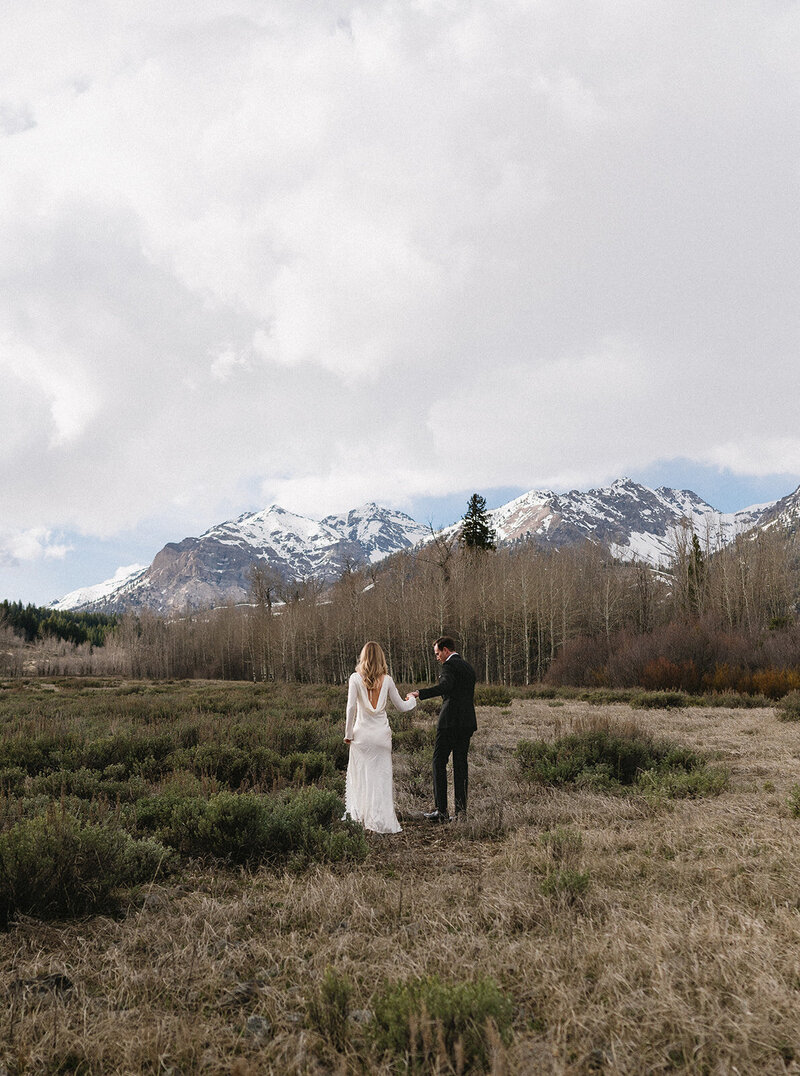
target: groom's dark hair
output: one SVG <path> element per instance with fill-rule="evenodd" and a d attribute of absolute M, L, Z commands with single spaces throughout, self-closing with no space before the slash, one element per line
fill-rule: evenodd
<path fill-rule="evenodd" d="M 433 645 L 440 650 L 447 649 L 451 651 L 456 651 L 456 644 L 453 638 L 449 636 L 442 636 L 435 640 Z"/>

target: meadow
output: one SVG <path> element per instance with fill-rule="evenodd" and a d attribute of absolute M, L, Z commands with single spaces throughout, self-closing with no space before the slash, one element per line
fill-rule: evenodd
<path fill-rule="evenodd" d="M 445 827 L 427 824 L 434 704 L 394 720 L 396 799 L 404 833 L 381 838 L 340 820 L 347 750 L 341 742 L 345 689 L 331 686 L 65 678 L 0 681 L 0 963 L 5 1004 L 0 1012 L 0 1073 L 160 1074 L 365 1073 L 800 1073 L 800 725 L 796 698 L 779 707 L 735 697 L 698 700 L 680 694 L 482 688 L 471 755 L 469 818 Z"/>

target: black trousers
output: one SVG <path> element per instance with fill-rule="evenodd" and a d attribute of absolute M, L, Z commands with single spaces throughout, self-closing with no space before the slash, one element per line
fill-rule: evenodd
<path fill-rule="evenodd" d="M 433 778 L 435 806 L 441 813 L 448 814 L 447 762 L 451 754 L 453 758 L 453 769 L 455 804 L 456 814 L 466 811 L 468 786 L 468 753 L 472 731 L 465 732 L 455 729 L 437 729 L 433 754 Z"/>

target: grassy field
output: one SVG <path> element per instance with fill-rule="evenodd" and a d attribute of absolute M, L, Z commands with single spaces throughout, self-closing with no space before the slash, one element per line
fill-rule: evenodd
<path fill-rule="evenodd" d="M 395 837 L 363 836 L 332 817 L 343 791 L 343 689 L 204 683 L 155 684 L 68 680 L 47 683 L 8 681 L 0 687 L 0 839 L 9 924 L 0 934 L 0 963 L 6 1004 L 0 1012 L 0 1073 L 459 1073 L 800 1073 L 800 820 L 797 816 L 800 722 L 780 720 L 775 708 L 637 708 L 623 701 L 599 705 L 576 698 L 486 697 L 471 753 L 470 820 L 444 827 L 425 824 L 420 812 L 429 808 L 432 704 L 396 722 L 395 793 L 404 831 Z M 581 744 L 642 739 L 679 745 L 664 764 L 622 787 L 618 769 L 602 764 L 569 777 L 563 763 Z M 86 874 L 68 880 L 45 909 L 12 871 L 57 857 L 66 833 Z M 113 862 L 121 873 L 116 889 L 102 874 Z M 56 896 L 76 902 L 65 913 Z"/>

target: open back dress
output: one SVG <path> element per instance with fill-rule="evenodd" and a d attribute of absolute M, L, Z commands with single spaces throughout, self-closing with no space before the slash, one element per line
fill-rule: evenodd
<path fill-rule="evenodd" d="M 416 699 L 403 701 L 390 675 L 384 675 L 375 707 L 370 701 L 366 685 L 358 672 L 354 672 L 349 680 L 345 738 L 351 740 L 348 766 L 346 778 L 345 814 L 371 831 L 379 833 L 399 833 L 401 829 L 394 810 L 392 764 L 392 735 L 386 712 L 387 699 L 398 711 L 409 711 L 415 707 Z"/>

